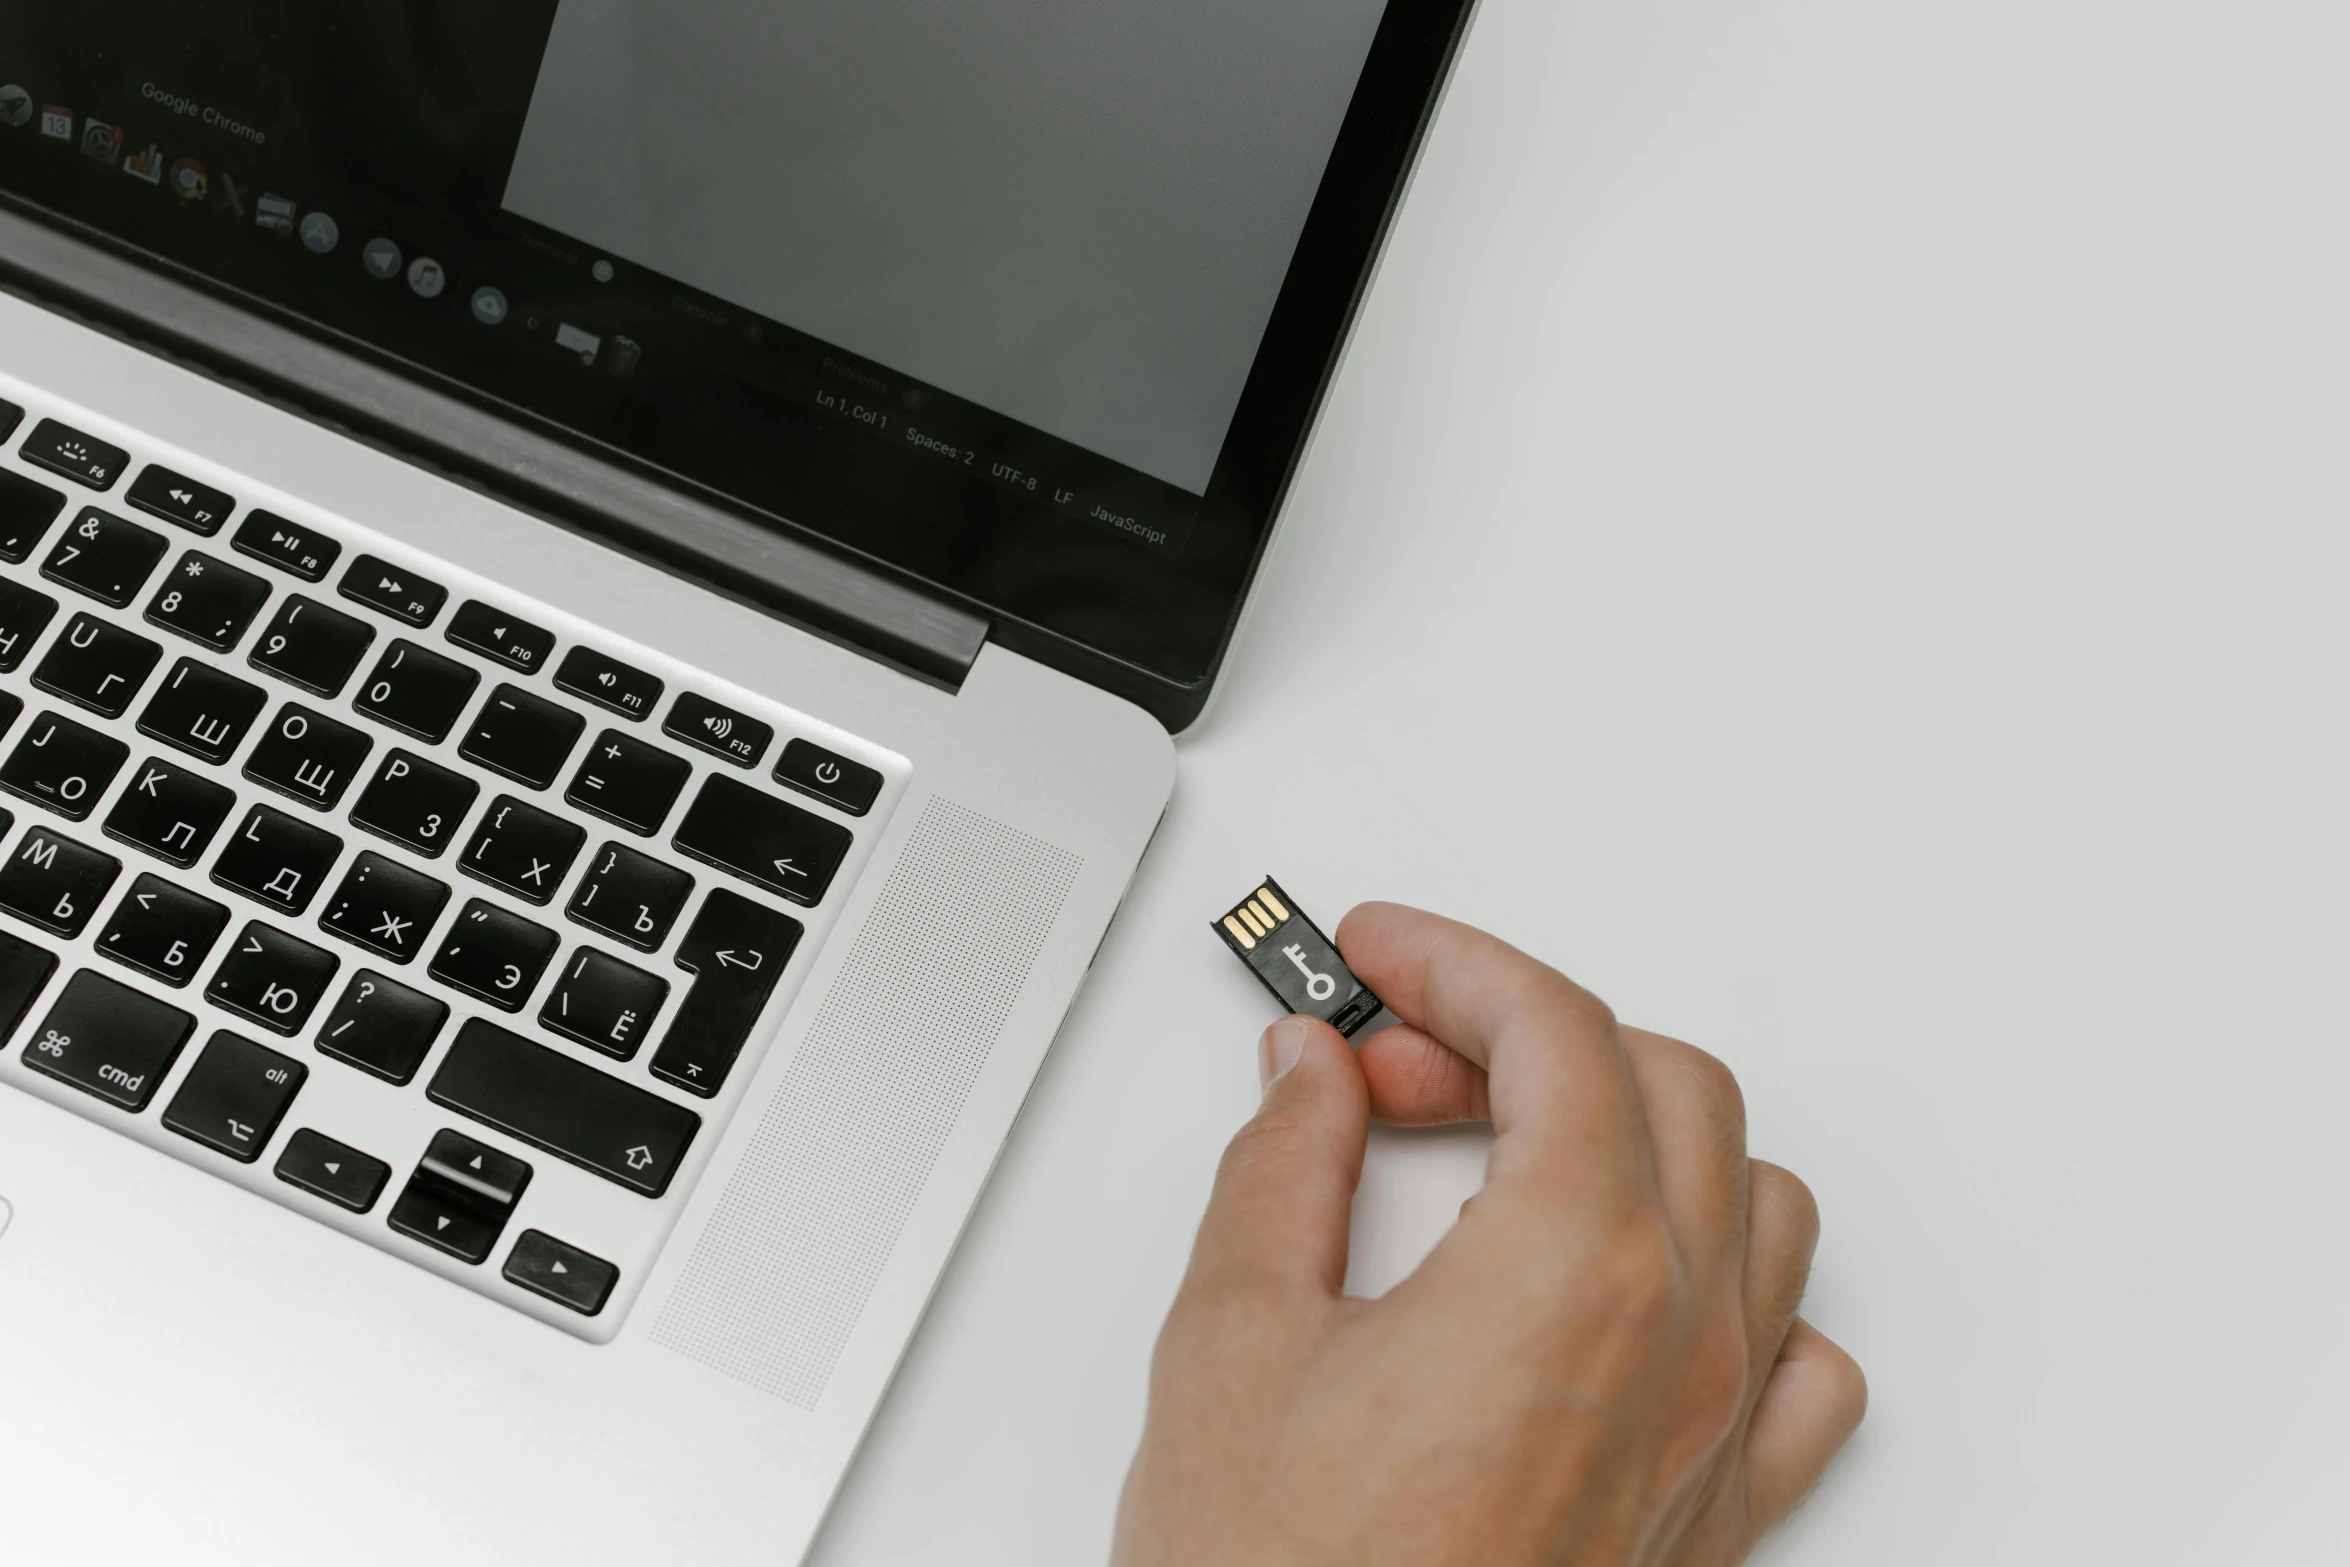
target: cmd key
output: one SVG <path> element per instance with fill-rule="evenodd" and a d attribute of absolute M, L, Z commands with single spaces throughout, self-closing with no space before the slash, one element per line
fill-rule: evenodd
<path fill-rule="evenodd" d="M 73 976 L 22 1052 L 26 1066 L 135 1113 L 146 1108 L 195 1027 L 194 1017 L 102 975 L 84 969 Z"/>

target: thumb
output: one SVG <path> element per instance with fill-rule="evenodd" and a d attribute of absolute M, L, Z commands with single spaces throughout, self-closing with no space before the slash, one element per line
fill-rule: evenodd
<path fill-rule="evenodd" d="M 1350 1046 L 1331 1026 L 1316 1019 L 1293 1015 L 1272 1025 L 1259 1044 L 1265 1097 L 1257 1115 L 1235 1136 L 1223 1159 L 1195 1247 L 1187 1289 L 1284 1284 L 1335 1296 L 1344 1285 L 1351 1207 L 1365 1152 L 1369 1111 L 1367 1086 Z"/>

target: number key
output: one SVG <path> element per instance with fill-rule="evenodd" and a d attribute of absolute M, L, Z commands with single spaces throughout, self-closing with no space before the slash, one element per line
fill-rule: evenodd
<path fill-rule="evenodd" d="M 98 952 L 174 987 L 184 987 L 204 961 L 229 920 L 228 908 L 149 873 L 138 877 L 97 940 Z"/>
<path fill-rule="evenodd" d="M 218 651 L 227 651 L 239 641 L 271 593 L 267 579 L 190 550 L 165 577 L 144 612 L 145 620 Z"/>
<path fill-rule="evenodd" d="M 381 770 L 351 808 L 350 819 L 360 827 L 408 847 L 430 858 L 441 855 L 478 795 L 480 786 L 472 779 L 404 750 L 396 749 L 389 754 Z"/>
<path fill-rule="evenodd" d="M 284 1035 L 299 1031 L 322 997 L 339 963 L 335 955 L 258 921 L 249 921 L 204 993 L 209 1001 Z"/>
<path fill-rule="evenodd" d="M 569 919 L 646 952 L 658 950 L 694 887 L 691 875 L 617 843 L 608 843 L 601 848 L 566 909 Z"/>
<path fill-rule="evenodd" d="M 252 665 L 325 698 L 338 695 L 375 636 L 370 623 L 295 594 L 282 603 L 248 658 Z"/>
<path fill-rule="evenodd" d="M 403 639 L 392 643 L 371 673 L 354 705 L 363 713 L 434 745 L 444 740 L 479 683 L 481 675 L 472 668 Z"/>
<path fill-rule="evenodd" d="M 85 508 L 46 558 L 41 568 L 42 575 L 86 594 L 111 607 L 122 608 L 134 598 L 167 549 L 168 542 L 163 534 L 93 508 Z"/>
<path fill-rule="evenodd" d="M 0 559 L 13 564 L 24 562 L 67 503 L 65 494 L 12 472 L 0 472 Z"/>
<path fill-rule="evenodd" d="M 476 898 L 466 905 L 428 968 L 434 978 L 507 1011 L 519 1011 L 558 947 L 557 934 Z"/>

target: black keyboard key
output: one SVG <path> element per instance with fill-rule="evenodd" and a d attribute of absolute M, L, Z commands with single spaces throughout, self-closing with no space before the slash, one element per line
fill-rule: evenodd
<path fill-rule="evenodd" d="M 97 940 L 97 952 L 174 987 L 184 987 L 207 958 L 229 920 L 228 908 L 149 873 L 136 878 Z"/>
<path fill-rule="evenodd" d="M 224 1030 L 214 1032 L 162 1115 L 165 1127 L 241 1162 L 255 1162 L 307 1078 L 307 1067 L 299 1061 Z"/>
<path fill-rule="evenodd" d="M 313 529 L 265 511 L 254 510 L 231 536 L 233 549 L 290 573 L 305 581 L 316 582 L 324 578 L 341 552 L 340 543 Z"/>
<path fill-rule="evenodd" d="M 449 887 L 370 850 L 357 855 L 319 920 L 324 929 L 403 965 L 412 960 L 451 895 Z"/>
<path fill-rule="evenodd" d="M 641 721 L 653 711 L 665 686 L 662 680 L 584 646 L 574 646 L 559 666 L 553 680 L 561 688 L 629 718 Z"/>
<path fill-rule="evenodd" d="M 548 904 L 586 840 L 584 829 L 507 794 L 494 799 L 458 864 L 463 873 L 505 889 L 535 904 Z"/>
<path fill-rule="evenodd" d="M 725 776 L 707 777 L 672 839 L 677 849 L 799 903 L 813 906 L 821 899 L 851 846 L 853 836 L 847 828 Z"/>
<path fill-rule="evenodd" d="M 374 556 L 364 554 L 355 558 L 339 584 L 340 594 L 419 628 L 430 624 L 448 598 L 448 589 L 403 568 L 398 568 Z"/>
<path fill-rule="evenodd" d="M 13 725 L 15 721 L 22 713 L 24 706 L 23 700 L 10 692 L 0 691 L 0 734 L 5 734 Z"/>
<path fill-rule="evenodd" d="M 26 462 L 97 490 L 110 489 L 126 468 L 130 457 L 124 449 L 73 429 L 53 419 L 43 419 L 25 438 L 19 452 Z"/>
<path fill-rule="evenodd" d="M 243 928 L 204 993 L 209 1001 L 286 1036 L 299 1032 L 324 995 L 340 962 L 334 954 L 255 920 Z"/>
<path fill-rule="evenodd" d="M 481 681 L 477 670 L 402 639 L 391 644 L 368 677 L 354 705 L 362 713 L 432 744 L 445 739 Z"/>
<path fill-rule="evenodd" d="M 559 944 L 556 933 L 476 898 L 462 909 L 428 968 L 433 978 L 509 1012 L 518 1011 L 528 998 Z"/>
<path fill-rule="evenodd" d="M 227 651 L 239 641 L 270 594 L 270 584 L 264 578 L 190 550 L 163 579 L 144 613 L 146 620 L 217 651 Z"/>
<path fill-rule="evenodd" d="M 161 646 L 85 613 L 76 614 L 33 672 L 32 681 L 40 689 L 110 718 L 120 716 L 161 657 Z"/>
<path fill-rule="evenodd" d="M 452 840 L 480 790 L 475 780 L 404 750 L 395 749 L 353 806 L 349 816 L 355 824 L 430 857 L 438 857 Z"/>
<path fill-rule="evenodd" d="M 388 1216 L 391 1227 L 473 1264 L 488 1257 L 529 1180 L 532 1171 L 527 1164 L 452 1131 L 437 1132 L 424 1157 Z"/>
<path fill-rule="evenodd" d="M 601 1312 L 620 1276 L 617 1267 L 535 1229 L 525 1231 L 518 1239 L 502 1271 L 502 1278 L 590 1318 Z"/>
<path fill-rule="evenodd" d="M 158 532 L 90 507 L 84 509 L 43 560 L 41 574 L 118 609 L 126 606 L 135 598 L 168 548 L 168 540 Z"/>
<path fill-rule="evenodd" d="M 458 750 L 462 757 L 533 788 L 544 789 L 554 781 L 586 723 L 579 714 L 509 684 L 495 687 Z"/>
<path fill-rule="evenodd" d="M 755 766 L 774 736 L 772 726 L 693 692 L 680 692 L 664 723 L 664 732 L 741 767 Z"/>
<path fill-rule="evenodd" d="M 128 748 L 115 739 L 55 714 L 45 712 L 38 716 L 0 769 L 0 787 L 76 821 L 86 818 L 128 758 Z"/>
<path fill-rule="evenodd" d="M 804 931 L 799 921 L 721 888 L 712 890 L 681 943 L 675 961 L 680 968 L 696 975 L 651 1063 L 652 1074 L 704 1097 L 715 1095 L 729 1074 Z"/>
<path fill-rule="evenodd" d="M 686 872 L 616 843 L 607 843 L 599 850 L 566 909 L 570 919 L 648 953 L 659 949 L 693 889 L 693 878 Z"/>
<path fill-rule="evenodd" d="M 883 786 L 884 778 L 878 770 L 846 758 L 804 739 L 793 739 L 784 749 L 774 773 L 778 782 L 831 804 L 850 815 L 863 816 L 871 809 Z"/>
<path fill-rule="evenodd" d="M 23 1064 L 132 1112 L 142 1112 L 160 1086 L 196 1025 L 192 1016 L 98 973 L 83 969 L 73 975 L 23 1051 Z"/>
<path fill-rule="evenodd" d="M 5 399 L 0 399 L 0 442 L 4 442 L 15 430 L 25 416 L 25 411 L 23 407 Z"/>
<path fill-rule="evenodd" d="M 670 990 L 668 981 L 590 948 L 580 947 L 560 974 L 537 1019 L 549 1031 L 622 1060 L 634 1058 Z"/>
<path fill-rule="evenodd" d="M 140 732 L 216 765 L 225 763 L 238 747 L 267 702 L 266 690 L 194 659 L 182 657 L 137 720 Z"/>
<path fill-rule="evenodd" d="M 356 1214 L 370 1212 L 391 1177 L 388 1164 L 306 1127 L 293 1132 L 274 1167 L 274 1174 L 281 1180 Z"/>
<path fill-rule="evenodd" d="M 171 762 L 154 758 L 141 763 L 128 788 L 103 823 L 104 832 L 182 868 L 190 867 L 202 855 L 235 803 L 234 791 Z"/>
<path fill-rule="evenodd" d="M 13 672 L 49 625 L 59 607 L 57 601 L 34 589 L 10 580 L 0 579 L 0 673 Z"/>
<path fill-rule="evenodd" d="M 589 749 L 564 796 L 569 803 L 647 837 L 658 831 L 682 790 L 692 770 L 686 761 L 658 747 L 617 731 L 605 730 Z"/>
<path fill-rule="evenodd" d="M 121 872 L 121 862 L 114 857 L 36 825 L 25 834 L 0 868 L 0 908 L 55 934 L 71 938 L 79 935 Z"/>
<path fill-rule="evenodd" d="M 376 635 L 368 622 L 295 594 L 282 603 L 248 657 L 250 664 L 324 698 L 338 695 Z"/>
<path fill-rule="evenodd" d="M 328 810 L 338 802 L 361 767 L 374 742 L 365 731 L 289 702 L 280 710 L 248 758 L 243 775 L 317 810 Z"/>
<path fill-rule="evenodd" d="M 9 934 L 0 933 L 0 1045 L 12 1037 L 58 965 L 58 959 L 47 950 Z"/>
<path fill-rule="evenodd" d="M 372 970 L 358 970 L 322 1027 L 316 1045 L 322 1052 L 398 1085 L 411 1081 L 451 1013 L 446 1003 Z"/>
<path fill-rule="evenodd" d="M 342 850 L 342 839 L 269 806 L 255 804 L 218 858 L 212 872 L 213 880 L 294 916 L 304 912 Z"/>
<path fill-rule="evenodd" d="M 445 634 L 449 640 L 524 674 L 535 674 L 542 666 L 556 643 L 553 634 L 477 600 L 469 600 L 458 608 Z"/>
<path fill-rule="evenodd" d="M 154 464 L 144 469 L 124 496 L 130 506 L 205 536 L 216 534 L 234 508 L 235 502 L 227 493 Z"/>
<path fill-rule="evenodd" d="M 429 1098 L 651 1198 L 665 1192 L 701 1124 L 697 1114 L 480 1018 L 465 1023 L 428 1087 Z"/>
<path fill-rule="evenodd" d="M 66 494 L 12 472 L 0 471 L 0 559 L 13 564 L 25 561 L 66 505 Z"/>

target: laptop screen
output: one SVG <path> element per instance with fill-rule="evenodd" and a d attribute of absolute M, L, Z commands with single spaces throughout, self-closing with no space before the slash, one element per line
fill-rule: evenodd
<path fill-rule="evenodd" d="M 862 0 L 850 5 L 699 0 L 35 0 L 0 11 L 0 194 L 123 242 L 250 301 L 938 586 L 998 620 L 1185 685 L 1212 672 L 1457 18 L 1458 0 L 1190 0 L 1175 6 L 1076 0 Z M 1376 47 L 1399 61 L 1366 82 Z"/>

